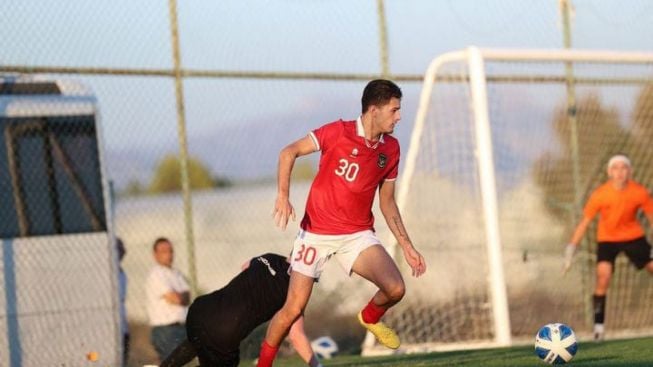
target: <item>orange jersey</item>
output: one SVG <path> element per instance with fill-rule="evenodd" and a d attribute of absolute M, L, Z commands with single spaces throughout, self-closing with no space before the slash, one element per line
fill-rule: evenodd
<path fill-rule="evenodd" d="M 600 213 L 598 227 L 598 242 L 618 242 L 629 241 L 644 236 L 644 232 L 637 219 L 637 212 L 640 208 L 647 214 L 653 213 L 653 200 L 649 194 L 645 187 L 631 180 L 629 180 L 626 186 L 622 191 L 617 189 L 609 182 L 605 183 L 599 187 L 593 192 L 584 209 L 584 213 L 585 217 L 591 219 L 598 213 Z"/>

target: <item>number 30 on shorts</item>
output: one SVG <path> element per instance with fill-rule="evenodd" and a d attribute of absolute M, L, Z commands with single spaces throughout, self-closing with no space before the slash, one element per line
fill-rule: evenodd
<path fill-rule="evenodd" d="M 297 253 L 294 259 L 294 261 L 301 261 L 305 263 L 307 265 L 311 265 L 314 263 L 316 256 L 317 252 L 315 248 L 310 246 L 306 246 L 305 244 L 302 244 Z"/>

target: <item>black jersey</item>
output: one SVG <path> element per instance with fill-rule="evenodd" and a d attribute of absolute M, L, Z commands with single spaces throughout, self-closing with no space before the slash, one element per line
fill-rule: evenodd
<path fill-rule="evenodd" d="M 289 284 L 288 263 L 285 256 L 269 253 L 252 258 L 248 268 L 240 273 L 223 288 L 212 293 L 198 297 L 190 307 L 187 319 L 187 325 L 189 340 L 199 342 L 204 346 L 223 353 L 237 351 L 241 341 L 258 326 L 267 321 L 282 307 L 285 302 Z"/>

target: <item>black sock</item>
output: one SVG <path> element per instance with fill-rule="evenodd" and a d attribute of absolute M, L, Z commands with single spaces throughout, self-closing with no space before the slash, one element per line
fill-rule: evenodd
<path fill-rule="evenodd" d="M 605 313 L 606 295 L 601 296 L 595 295 L 593 296 L 594 316 L 594 323 L 597 324 L 603 324 L 604 322 Z"/>

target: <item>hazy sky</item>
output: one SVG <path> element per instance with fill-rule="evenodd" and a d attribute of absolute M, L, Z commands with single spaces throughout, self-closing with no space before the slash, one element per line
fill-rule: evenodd
<path fill-rule="evenodd" d="M 190 69 L 356 73 L 380 73 L 377 8 L 377 0 L 179 0 L 179 24 L 183 66 Z M 54 2 L 43 0 L 5 0 L 0 2 L 0 65 L 32 65 L 146 68 L 170 68 L 172 64 L 167 1 L 116 0 L 108 2 L 77 0 Z M 185 82 L 187 128 L 192 154 L 195 150 L 217 170 L 237 173 L 238 168 L 221 165 L 225 157 L 212 157 L 206 141 L 226 140 L 232 145 L 230 161 L 246 155 L 236 147 L 248 146 L 247 155 L 253 162 L 271 159 L 268 155 L 288 141 L 304 134 L 309 129 L 337 118 L 355 118 L 359 111 L 359 100 L 363 82 L 342 82 L 218 79 L 190 79 Z M 469 46 L 512 48 L 558 48 L 562 46 L 562 29 L 557 0 L 386 0 L 384 4 L 387 23 L 390 68 L 393 73 L 421 75 L 435 56 Z M 116 157 L 138 151 L 150 157 L 127 165 L 121 161 L 109 162 L 114 174 L 142 176 L 160 155 L 178 150 L 173 83 L 169 78 L 145 77 L 93 77 L 63 76 L 79 79 L 93 88 L 100 102 L 107 150 Z M 574 0 L 573 48 L 651 51 L 653 44 L 653 0 Z M 407 144 L 420 90 L 419 83 L 404 83 L 404 122 L 397 134 L 403 145 Z M 258 153 L 251 151 L 251 147 L 262 147 Z"/>

